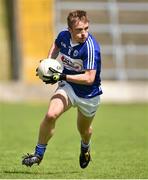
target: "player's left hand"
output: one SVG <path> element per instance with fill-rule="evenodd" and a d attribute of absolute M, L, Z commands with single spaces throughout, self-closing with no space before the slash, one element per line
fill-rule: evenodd
<path fill-rule="evenodd" d="M 38 73 L 38 66 L 36 69 L 36 76 L 40 75 Z M 39 60 L 40 64 L 43 60 L 41 60 L 43 59 Z"/>
<path fill-rule="evenodd" d="M 49 76 L 43 76 L 44 79 L 43 80 L 44 83 L 47 84 L 53 84 L 57 83 L 57 82 L 62 80 L 66 80 L 66 75 L 62 73 L 60 73 L 52 68 L 49 68 L 50 72 L 51 70 L 53 74 Z"/>

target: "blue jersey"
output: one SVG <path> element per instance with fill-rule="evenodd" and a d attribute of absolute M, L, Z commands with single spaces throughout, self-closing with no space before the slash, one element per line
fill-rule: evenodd
<path fill-rule="evenodd" d="M 101 73 L 101 60 L 100 47 L 93 36 L 89 33 L 88 37 L 84 43 L 80 43 L 74 44 L 71 41 L 71 36 L 70 31 L 66 30 L 61 32 L 60 32 L 55 42 L 58 48 L 60 48 L 58 59 L 62 60 L 64 67 L 63 73 L 71 75 L 79 74 L 84 72 L 86 70 L 96 70 L 96 76 L 94 81 L 92 85 L 85 85 L 68 82 L 72 87 L 76 95 L 83 98 L 91 98 L 96 96 L 102 94 L 102 91 L 100 86 L 101 84 L 100 71 Z"/>

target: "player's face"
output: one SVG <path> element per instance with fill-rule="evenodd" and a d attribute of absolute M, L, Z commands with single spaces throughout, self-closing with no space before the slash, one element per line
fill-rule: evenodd
<path fill-rule="evenodd" d="M 88 32 L 89 24 L 88 22 L 79 21 L 75 23 L 72 27 L 73 28 L 69 28 L 70 34 L 71 32 L 72 42 L 75 43 L 84 43 L 88 36 Z"/>

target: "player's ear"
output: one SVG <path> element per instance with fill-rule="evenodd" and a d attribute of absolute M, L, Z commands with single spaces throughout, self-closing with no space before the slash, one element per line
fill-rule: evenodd
<path fill-rule="evenodd" d="M 68 29 L 71 34 L 72 30 L 69 26 L 68 28 Z"/>

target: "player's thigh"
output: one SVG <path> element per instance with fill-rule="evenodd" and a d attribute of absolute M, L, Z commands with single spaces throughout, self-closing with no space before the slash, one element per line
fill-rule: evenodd
<path fill-rule="evenodd" d="M 67 92 L 62 91 L 62 90 L 55 92 L 50 101 L 47 114 L 50 116 L 54 116 L 57 117 L 67 110 L 71 107 L 71 103 L 66 93 Z"/>
<path fill-rule="evenodd" d="M 82 112 L 78 110 L 77 125 L 79 131 L 81 132 L 87 130 L 91 127 L 92 122 L 94 118 L 94 116 L 89 117 L 85 116 Z"/>

